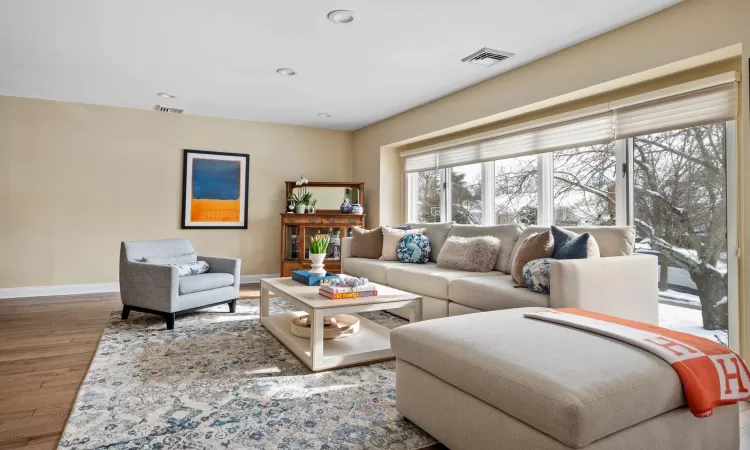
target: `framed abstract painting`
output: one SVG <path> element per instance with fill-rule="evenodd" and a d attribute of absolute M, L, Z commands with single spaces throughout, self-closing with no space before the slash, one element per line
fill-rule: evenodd
<path fill-rule="evenodd" d="M 243 154 L 190 150 L 185 149 L 184 155 L 182 222 L 182 229 L 247 229 L 249 172 L 249 155 Z"/>

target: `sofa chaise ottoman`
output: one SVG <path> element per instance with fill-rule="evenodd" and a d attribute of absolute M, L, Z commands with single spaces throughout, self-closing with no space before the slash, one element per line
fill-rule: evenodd
<path fill-rule="evenodd" d="M 647 449 L 670 450 L 736 450 L 739 445 L 739 408 L 735 405 L 716 408 L 711 418 L 695 418 L 688 409 L 679 377 L 670 364 L 648 352 L 619 341 L 560 325 L 524 318 L 523 313 L 545 309 L 532 307 L 495 311 L 437 319 L 403 326 L 391 331 L 391 345 L 397 361 L 397 408 L 399 412 L 451 449 L 563 450 L 573 448 L 619 450 Z"/>

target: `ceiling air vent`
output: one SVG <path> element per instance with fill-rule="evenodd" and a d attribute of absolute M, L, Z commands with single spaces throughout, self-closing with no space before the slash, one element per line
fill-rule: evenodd
<path fill-rule="evenodd" d="M 155 105 L 154 110 L 159 112 L 163 112 L 177 114 L 182 114 L 184 110 L 182 109 L 168 107 L 159 105 Z"/>
<path fill-rule="evenodd" d="M 514 56 L 514 54 L 485 47 L 462 59 L 462 62 L 465 62 L 477 64 L 485 66 L 491 66 L 499 62 Z"/>

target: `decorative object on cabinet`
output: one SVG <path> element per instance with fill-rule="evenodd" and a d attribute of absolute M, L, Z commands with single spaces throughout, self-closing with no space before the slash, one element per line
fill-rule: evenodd
<path fill-rule="evenodd" d="M 347 214 L 352 213 L 353 209 L 353 205 L 349 202 L 348 198 L 344 198 L 344 200 L 341 205 L 339 210 L 343 213 Z"/>
<path fill-rule="evenodd" d="M 295 209 L 295 202 L 291 199 L 287 199 L 287 201 L 286 212 L 290 213 L 294 213 Z"/>
<path fill-rule="evenodd" d="M 308 208 L 313 196 L 313 192 L 308 192 L 307 185 L 310 182 L 303 176 L 295 182 L 295 186 L 291 191 L 287 185 L 287 198 L 295 203 L 294 209 L 296 213 L 301 214 L 308 212 Z"/>
<path fill-rule="evenodd" d="M 340 213 L 340 204 L 344 198 L 348 199 L 350 204 L 355 203 L 364 204 L 364 183 L 356 182 L 321 182 L 307 181 L 305 184 L 299 185 L 300 180 L 295 181 L 287 181 L 285 199 L 290 199 L 295 200 L 292 194 L 302 197 L 305 193 L 310 194 L 307 204 L 310 205 L 314 199 L 316 201 L 315 208 L 315 213 Z"/>
<path fill-rule="evenodd" d="M 308 193 L 312 192 L 317 201 L 315 214 L 298 214 L 284 213 L 280 214 L 281 224 L 281 240 L 280 244 L 281 262 L 280 272 L 282 277 L 290 277 L 294 270 L 309 270 L 312 263 L 309 252 L 310 237 L 320 234 L 329 235 L 330 241 L 325 259 L 325 269 L 331 273 L 341 273 L 341 259 L 340 249 L 341 237 L 350 236 L 352 227 L 364 227 L 366 215 L 347 214 L 341 213 L 338 209 L 338 204 L 347 191 L 361 204 L 363 200 L 364 183 L 353 182 L 349 183 L 308 182 Z M 296 186 L 296 181 L 286 182 L 286 193 L 288 198 Z"/>
<path fill-rule="evenodd" d="M 247 229 L 249 172 L 249 155 L 242 154 L 192 150 L 184 149 L 183 174 L 182 229 Z"/>
<path fill-rule="evenodd" d="M 351 212 L 353 214 L 362 214 L 364 213 L 364 209 L 361 204 L 357 203 L 356 203 L 352 205 Z"/>
<path fill-rule="evenodd" d="M 325 276 L 326 272 L 324 268 L 324 262 L 330 241 L 330 236 L 323 234 L 318 234 L 311 237 L 309 249 L 310 255 L 310 259 L 312 263 L 309 272 L 310 275 L 319 276 Z"/>

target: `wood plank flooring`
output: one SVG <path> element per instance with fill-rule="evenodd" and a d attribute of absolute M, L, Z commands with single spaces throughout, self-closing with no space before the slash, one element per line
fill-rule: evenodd
<path fill-rule="evenodd" d="M 27 450 L 47 450 L 56 448 L 74 403 L 76 395 L 94 355 L 111 310 L 122 308 L 118 294 L 92 294 L 73 296 L 48 297 L 0 300 L 0 450 L 23 448 Z M 750 404 L 746 403 L 741 406 L 740 418 L 742 449 L 750 450 Z M 259 295 L 259 284 L 242 286 L 241 296 L 243 300 L 257 299 Z M 434 445 L 425 450 L 444 450 L 442 445 Z"/>

